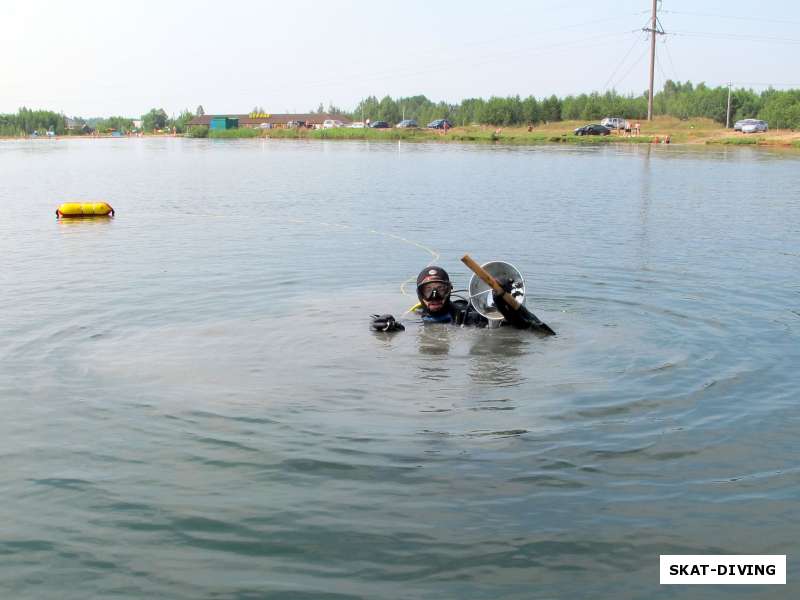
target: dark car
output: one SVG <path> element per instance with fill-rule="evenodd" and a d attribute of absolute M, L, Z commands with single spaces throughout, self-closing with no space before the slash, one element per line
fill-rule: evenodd
<path fill-rule="evenodd" d="M 390 128 L 390 125 L 385 121 L 375 121 L 369 124 L 370 128 Z"/>
<path fill-rule="evenodd" d="M 449 129 L 453 127 L 453 124 L 447 119 L 438 119 L 429 123 L 426 127 L 434 129 Z"/>
<path fill-rule="evenodd" d="M 398 128 L 414 128 L 418 127 L 416 120 L 412 119 L 404 119 L 395 126 Z"/>
<path fill-rule="evenodd" d="M 609 128 L 599 124 L 588 124 L 588 125 L 574 129 L 574 134 L 579 136 L 586 135 L 601 135 L 603 136 L 608 135 L 612 132 Z"/>

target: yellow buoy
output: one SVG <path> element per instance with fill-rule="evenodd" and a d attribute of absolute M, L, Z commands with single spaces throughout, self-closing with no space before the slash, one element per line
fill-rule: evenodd
<path fill-rule="evenodd" d="M 114 209 L 106 202 L 70 202 L 63 203 L 57 208 L 56 213 L 57 218 L 71 218 L 80 217 L 103 216 L 114 216 Z"/>

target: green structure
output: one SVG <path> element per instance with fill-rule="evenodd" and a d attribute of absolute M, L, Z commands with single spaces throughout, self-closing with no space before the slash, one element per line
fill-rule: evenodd
<path fill-rule="evenodd" d="M 239 124 L 239 119 L 234 117 L 214 117 L 210 119 L 209 126 L 211 130 L 234 129 L 238 128 Z"/>

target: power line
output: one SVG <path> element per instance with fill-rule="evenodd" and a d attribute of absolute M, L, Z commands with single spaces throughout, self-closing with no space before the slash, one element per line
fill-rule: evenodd
<path fill-rule="evenodd" d="M 671 52 L 669 50 L 669 45 L 665 42 L 667 42 L 667 38 L 665 37 L 662 45 L 666 51 L 668 58 L 672 68 L 673 74 L 675 77 L 675 82 L 680 80 L 678 76 L 677 70 L 674 65 L 674 63 L 671 56 Z"/>
<path fill-rule="evenodd" d="M 663 79 L 665 83 L 668 78 L 666 74 L 663 69 L 661 62 L 657 58 L 656 63 L 656 64 L 663 78 Z"/>
<path fill-rule="evenodd" d="M 587 25 L 591 25 L 595 26 L 599 23 L 611 22 L 612 21 L 619 22 L 621 16 L 627 16 L 624 14 L 602 19 L 597 19 L 575 23 L 568 25 L 533 31 L 527 31 L 523 34 L 490 38 L 465 43 L 459 47 L 461 52 L 465 48 L 478 48 L 481 46 L 491 45 L 522 37 L 528 39 L 534 36 L 539 36 L 582 27 Z M 432 58 L 439 58 L 439 54 L 425 53 L 427 54 L 418 54 L 410 58 L 416 61 L 426 60 Z M 512 55 L 521 51 L 516 50 L 503 53 L 498 56 Z M 580 42 L 580 40 L 576 40 L 571 42 L 556 42 L 555 45 L 559 45 Z M 370 74 L 353 74 L 355 78 L 369 77 Z M 582 39 L 591 39 L 597 37 L 602 37 L 609 34 L 598 34 L 600 35 L 590 36 Z M 452 63 L 459 63 L 463 61 L 462 57 L 448 61 Z M 339 82 L 338 78 L 331 83 Z M 639 13 L 629 13 L 627 14 L 634 15 Z M 610 35 L 618 35 L 615 32 Z M 623 34 L 628 31 L 618 33 Z M 399 72 L 396 70 L 391 73 Z"/>
<path fill-rule="evenodd" d="M 664 10 L 663 13 L 668 14 L 672 14 L 720 19 L 765 22 L 771 23 L 786 24 L 800 25 L 800 21 L 795 21 L 780 19 L 774 19 L 759 17 L 725 15 L 706 13 Z"/>
<path fill-rule="evenodd" d="M 529 30 L 524 33 L 510 36 L 506 35 L 501 37 L 489 38 L 464 44 L 460 47 L 469 47 L 485 45 L 492 45 L 502 41 L 502 42 L 523 37 L 527 39 L 533 36 L 559 32 L 572 29 L 576 29 L 588 25 L 595 26 L 600 23 L 612 22 L 619 22 L 621 16 L 635 16 L 640 13 L 624 13 L 603 19 L 595 19 L 567 25 L 534 31 Z M 417 58 L 424 58 L 427 56 L 424 55 Z"/>
<path fill-rule="evenodd" d="M 675 32 L 669 32 L 673 35 L 691 37 L 702 37 L 714 39 L 723 39 L 743 41 L 772 42 L 795 44 L 800 44 L 800 39 L 794 38 L 783 38 L 745 34 L 741 34 L 714 32 L 684 32 L 679 31 Z"/>
<path fill-rule="evenodd" d="M 774 87 L 793 87 L 800 88 L 800 83 L 787 83 L 765 82 L 745 82 L 735 81 L 731 84 L 742 85 L 748 85 Z"/>
<path fill-rule="evenodd" d="M 624 76 L 623 76 L 616 82 L 618 85 L 625 81 L 630 74 L 636 66 L 638 66 L 646 55 L 648 50 L 646 46 L 645 49 L 634 63 L 633 62 Z"/>
<path fill-rule="evenodd" d="M 637 43 L 641 43 L 642 39 L 634 39 L 634 43 L 625 54 L 622 59 L 614 70 L 609 77 L 604 86 L 605 91 L 609 89 L 609 83 L 611 83 L 619 70 L 623 65 L 627 59 L 630 54 L 633 50 Z"/>
<path fill-rule="evenodd" d="M 538 56 L 568 48 L 588 48 L 607 44 L 610 40 L 596 44 L 587 44 L 585 42 L 629 35 L 631 30 L 597 34 L 579 39 L 547 44 L 521 51 L 511 51 L 493 55 L 487 55 L 481 60 L 470 62 L 468 66 L 472 68 L 506 60 L 510 58 Z M 342 75 L 332 79 L 310 82 L 297 86 L 301 88 L 311 88 L 341 84 L 343 80 L 365 82 L 387 79 L 397 79 L 439 72 L 457 66 L 463 65 L 464 59 L 459 57 L 438 63 L 422 69 L 412 67 L 404 70 L 394 70 L 369 73 Z"/>

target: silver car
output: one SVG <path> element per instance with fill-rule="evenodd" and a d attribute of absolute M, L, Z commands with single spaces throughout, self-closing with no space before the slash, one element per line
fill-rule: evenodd
<path fill-rule="evenodd" d="M 734 131 L 742 131 L 742 127 L 747 124 L 757 121 L 757 119 L 749 118 L 741 120 L 737 121 L 736 121 L 733 127 Z"/>
<path fill-rule="evenodd" d="M 747 133 L 768 132 L 768 125 L 766 121 L 752 119 L 743 124 L 741 128 L 742 133 Z"/>
<path fill-rule="evenodd" d="M 600 121 L 600 124 L 610 129 L 627 130 L 630 128 L 628 123 L 626 119 L 619 117 L 606 117 Z"/>

